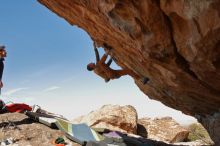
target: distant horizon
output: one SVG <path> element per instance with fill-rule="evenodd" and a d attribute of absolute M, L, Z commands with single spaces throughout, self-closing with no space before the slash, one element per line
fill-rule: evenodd
<path fill-rule="evenodd" d="M 170 108 L 157 101 L 149 99 L 146 95 L 144 95 L 136 85 L 131 77 L 127 76 L 105 83 L 103 79 L 91 72 L 87 71 L 86 66 L 89 62 L 95 61 L 95 55 L 93 49 L 92 41 L 89 35 L 84 31 L 76 26 L 72 26 L 63 19 L 54 14 L 36 1 L 32 0 L 16 1 L 2 0 L 0 7 L 0 30 L 1 34 L 0 39 L 0 45 L 5 45 L 8 55 L 5 61 L 5 68 L 3 78 L 4 85 L 1 97 L 5 102 L 11 101 L 16 102 L 23 102 L 32 105 L 36 104 L 49 111 L 54 113 L 61 114 L 71 120 L 81 115 L 84 115 L 92 111 L 97 109 L 106 104 L 131 105 L 135 107 L 140 117 L 164 117 L 169 116 L 182 124 L 188 123 L 196 121 L 195 118 L 182 114 L 181 112 Z M 113 68 L 119 68 L 114 63 Z"/>

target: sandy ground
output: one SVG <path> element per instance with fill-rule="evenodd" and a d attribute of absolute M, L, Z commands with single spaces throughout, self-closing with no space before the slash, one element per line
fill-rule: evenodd
<path fill-rule="evenodd" d="M 80 145 L 74 143 L 67 139 L 61 131 L 53 129 L 39 123 L 36 123 L 29 119 L 26 115 L 17 113 L 7 113 L 5 114 L 1 114 L 0 117 L 0 141 L 2 141 L 8 138 L 12 138 L 15 141 L 13 145 L 22 146 L 53 146 L 50 141 L 52 141 L 59 137 L 63 137 L 69 146 L 78 146 Z"/>

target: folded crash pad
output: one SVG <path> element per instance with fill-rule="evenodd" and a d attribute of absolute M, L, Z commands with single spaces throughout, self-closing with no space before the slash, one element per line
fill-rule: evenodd
<path fill-rule="evenodd" d="M 103 137 L 88 126 L 89 125 L 83 124 L 73 124 L 69 121 L 62 119 L 57 118 L 56 124 L 58 128 L 66 133 L 66 136 L 72 140 L 77 142 L 81 144 L 88 141 L 99 141 L 103 139 Z"/>
<path fill-rule="evenodd" d="M 54 116 L 44 114 L 38 113 L 27 111 L 25 114 L 33 120 L 34 120 L 47 126 L 56 129 L 54 128 L 58 129 L 57 128 L 56 124 L 55 124 L 57 120 L 53 117 Z"/>

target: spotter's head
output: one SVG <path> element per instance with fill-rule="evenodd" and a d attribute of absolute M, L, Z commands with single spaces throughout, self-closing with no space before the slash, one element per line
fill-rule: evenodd
<path fill-rule="evenodd" d="M 0 46 L 0 57 L 2 57 L 3 58 L 7 56 L 7 53 L 5 49 L 5 46 Z"/>

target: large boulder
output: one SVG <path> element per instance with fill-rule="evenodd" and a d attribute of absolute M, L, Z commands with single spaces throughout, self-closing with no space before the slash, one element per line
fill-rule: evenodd
<path fill-rule="evenodd" d="M 133 77 L 138 87 L 147 95 L 151 98 L 160 101 L 168 106 L 182 111 L 183 113 L 202 118 L 201 122 L 208 130 L 216 145 L 220 145 L 219 136 L 220 138 L 220 132 L 215 132 L 217 120 L 214 114 L 219 112 L 220 102 L 220 8 L 220 0 L 37 0 L 58 15 L 62 17 L 72 25 L 76 25 L 85 30 L 97 45 L 111 51 L 109 53 L 116 63 L 124 69 L 127 69 L 137 75 Z M 143 84 L 140 79 L 147 76 L 150 80 L 147 84 Z M 211 117 L 212 121 L 208 122 Z"/>
<path fill-rule="evenodd" d="M 114 105 L 105 105 L 101 107 L 101 108 L 86 115 L 73 120 L 73 123 L 86 123 L 90 126 L 94 128 L 105 128 L 110 130 L 136 134 L 137 126 L 137 113 L 134 107 L 133 107 L 129 105 L 124 106 Z"/>
<path fill-rule="evenodd" d="M 147 118 L 143 118 L 138 120 L 138 135 L 140 135 L 147 138 L 160 141 L 169 142 L 167 143 L 181 142 L 185 139 L 186 139 L 189 133 L 190 132 L 181 126 L 175 121 L 170 117 L 165 117 L 163 118 L 157 118 L 153 119 Z"/>

